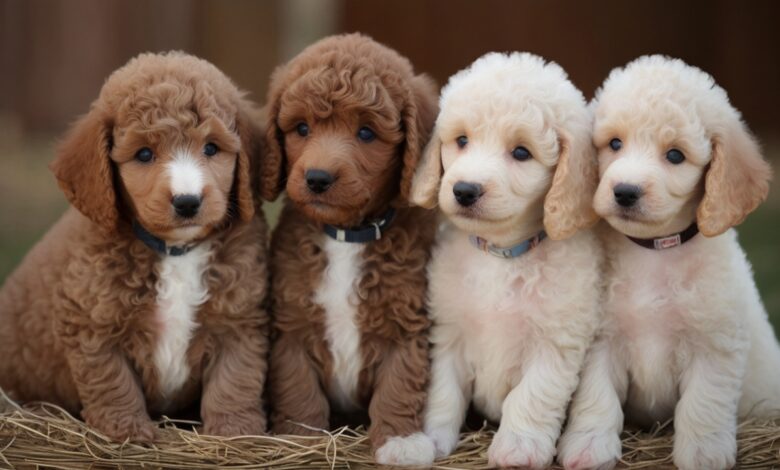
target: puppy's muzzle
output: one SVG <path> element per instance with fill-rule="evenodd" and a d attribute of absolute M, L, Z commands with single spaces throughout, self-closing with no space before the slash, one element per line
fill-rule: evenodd
<path fill-rule="evenodd" d="M 460 181 L 453 185 L 453 193 L 457 202 L 463 207 L 467 207 L 473 205 L 480 198 L 483 193 L 482 186 L 479 184 Z"/>
<path fill-rule="evenodd" d="M 635 185 L 620 183 L 613 188 L 614 198 L 618 205 L 627 208 L 634 206 L 641 197 L 641 188 Z"/>
<path fill-rule="evenodd" d="M 305 171 L 305 178 L 308 189 L 316 194 L 320 194 L 324 192 L 332 185 L 335 177 L 326 171 L 318 169 L 313 169 Z"/>
<path fill-rule="evenodd" d="M 191 218 L 197 215 L 202 202 L 200 196 L 189 194 L 179 195 L 173 197 L 172 204 L 177 215 L 184 218 Z"/>

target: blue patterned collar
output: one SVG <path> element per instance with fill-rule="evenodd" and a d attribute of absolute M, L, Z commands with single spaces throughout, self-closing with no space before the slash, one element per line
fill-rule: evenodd
<path fill-rule="evenodd" d="M 476 248 L 497 257 L 507 259 L 515 258 L 520 256 L 529 251 L 541 243 L 547 237 L 545 231 L 541 231 L 535 236 L 517 244 L 512 246 L 503 248 L 495 246 L 483 238 L 473 235 L 468 236 L 470 241 Z"/>
<path fill-rule="evenodd" d="M 350 243 L 364 243 L 381 239 L 382 234 L 390 224 L 394 218 L 395 214 L 395 210 L 390 207 L 381 218 L 375 219 L 367 222 L 360 226 L 346 229 L 342 229 L 329 224 L 324 224 L 324 232 L 333 239 L 338 241 Z"/>

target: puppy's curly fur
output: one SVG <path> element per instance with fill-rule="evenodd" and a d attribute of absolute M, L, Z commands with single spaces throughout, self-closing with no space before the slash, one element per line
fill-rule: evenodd
<path fill-rule="evenodd" d="M 580 368 L 599 322 L 602 251 L 594 231 L 586 229 L 597 221 L 590 204 L 597 181 L 597 164 L 591 140 L 591 120 L 584 97 L 558 65 L 528 53 L 487 54 L 451 77 L 441 93 L 440 114 L 412 188 L 413 201 L 423 205 L 438 205 L 448 221 L 438 233 L 429 269 L 432 358 L 430 393 L 425 415 L 425 433 L 434 443 L 438 456 L 447 456 L 455 447 L 469 404 L 486 417 L 501 424 L 486 454 L 491 464 L 503 467 L 546 468 L 551 464 L 569 400 L 576 387 Z M 549 236 L 523 255 L 508 259 L 492 256 L 474 247 L 468 237 L 473 234 L 501 247 L 510 247 L 543 231 Z M 466 184 L 479 187 L 479 195 L 465 203 L 459 188 Z"/>
<path fill-rule="evenodd" d="M 607 248 L 605 322 L 588 355 L 579 388 L 573 400 L 567 429 L 559 444 L 559 459 L 567 469 L 606 468 L 614 466 L 621 455 L 620 433 L 624 419 L 647 426 L 674 417 L 674 464 L 681 469 L 725 469 L 735 465 L 737 418 L 749 416 L 768 417 L 780 414 L 780 349 L 752 278 L 751 269 L 733 229 L 767 197 L 771 171 L 739 113 L 710 75 L 677 59 L 648 55 L 612 71 L 591 104 L 594 114 L 594 142 L 599 152 L 601 179 L 594 199 L 594 208 L 606 221 L 601 234 Z M 701 232 L 685 243 L 662 250 L 647 249 L 626 238 L 670 238 L 695 222 Z M 632 204 L 621 204 L 616 188 L 619 184 L 636 186 L 640 194 Z"/>
<path fill-rule="evenodd" d="M 265 161 L 261 185 L 267 198 L 274 199 L 284 185 L 289 199 L 272 240 L 273 313 L 276 336 L 272 349 L 269 382 L 273 427 L 276 432 L 309 433 L 296 423 L 327 429 L 331 407 L 344 411 L 367 407 L 371 422 L 369 436 L 379 462 L 397 464 L 402 457 L 395 450 L 400 439 L 416 439 L 422 427 L 421 417 L 428 374 L 427 318 L 423 307 L 426 283 L 425 268 L 436 223 L 426 210 L 405 207 L 411 179 L 436 115 L 436 91 L 431 81 L 422 75 L 415 76 L 410 63 L 393 51 L 360 34 L 329 37 L 313 45 L 274 73 L 267 103 L 269 155 Z M 397 215 L 379 240 L 365 244 L 337 242 L 323 233 L 323 223 L 348 227 L 379 216 L 392 206 Z M 307 187 L 306 172 L 315 168 L 328 172 L 336 178 L 327 190 L 318 194 Z"/>
<path fill-rule="evenodd" d="M 262 130 L 251 124 L 251 106 L 230 80 L 210 63 L 182 53 L 142 54 L 111 75 L 87 115 L 76 123 L 61 145 L 52 169 L 72 206 L 8 279 L 0 292 L 0 385 L 19 400 L 43 400 L 59 403 L 114 439 L 151 440 L 156 432 L 147 411 L 169 413 L 189 405 L 202 395 L 201 410 L 205 433 L 228 435 L 263 432 L 266 423 L 260 399 L 265 377 L 267 345 L 267 315 L 261 307 L 267 285 L 265 222 L 255 214 L 252 187 L 262 146 Z M 190 168 L 196 168 L 204 188 L 199 215 L 184 222 L 173 215 L 171 180 L 176 178 L 176 159 L 188 159 Z M 133 235 L 130 222 L 135 219 L 157 236 L 170 242 L 199 242 L 192 252 L 177 258 L 158 255 Z M 194 276 L 194 292 L 189 300 L 178 291 L 183 284 L 172 276 Z M 133 157 L 144 146 L 154 151 L 154 160 L 145 163 Z M 217 155 L 207 156 L 201 153 L 206 141 L 219 145 Z M 185 312 L 184 317 L 166 316 L 165 311 Z M 185 263 L 183 271 L 175 263 Z"/>

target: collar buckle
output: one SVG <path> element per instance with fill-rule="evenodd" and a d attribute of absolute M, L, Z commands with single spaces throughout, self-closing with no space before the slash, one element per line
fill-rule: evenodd
<path fill-rule="evenodd" d="M 393 219 L 395 214 L 395 209 L 391 208 L 380 218 L 365 222 L 361 226 L 345 229 L 339 228 L 329 224 L 325 224 L 323 229 L 326 234 L 337 241 L 351 243 L 365 243 L 380 240 L 385 229 L 389 226 Z"/>
<path fill-rule="evenodd" d="M 654 246 L 656 250 L 661 250 L 671 248 L 679 245 L 682 243 L 680 234 L 676 234 L 671 236 L 660 238 L 654 239 Z"/>
<path fill-rule="evenodd" d="M 381 221 L 375 221 L 371 222 L 371 224 L 375 229 L 375 240 L 377 240 L 381 239 L 382 233 L 381 228 L 381 224 L 385 221 L 383 220 Z"/>

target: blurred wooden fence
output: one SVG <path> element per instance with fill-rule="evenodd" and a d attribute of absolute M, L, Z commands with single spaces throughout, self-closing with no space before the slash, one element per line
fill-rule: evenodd
<path fill-rule="evenodd" d="M 642 54 L 658 52 L 678 56 L 711 72 L 726 89 L 755 130 L 777 132 L 780 100 L 780 2 L 772 0 L 731 1 L 727 0 L 579 0 L 263 0 L 0 0 L 0 113 L 16 117 L 25 130 L 59 131 L 94 100 L 106 75 L 139 52 L 184 49 L 212 61 L 261 102 L 264 98 L 268 77 L 276 64 L 319 36 L 338 31 L 362 31 L 394 47 L 412 59 L 418 70 L 429 72 L 442 84 L 448 76 L 489 50 L 530 50 L 560 63 L 589 97 L 611 68 Z"/>

